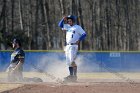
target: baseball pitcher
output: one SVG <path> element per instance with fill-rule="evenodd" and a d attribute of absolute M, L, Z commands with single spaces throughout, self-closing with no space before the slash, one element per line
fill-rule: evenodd
<path fill-rule="evenodd" d="M 58 25 L 60 26 L 58 27 L 61 27 L 63 31 L 66 31 L 66 47 L 65 49 L 66 61 L 69 67 L 69 69 L 70 75 L 65 78 L 66 81 L 76 81 L 77 79 L 77 65 L 75 61 L 78 50 L 78 45 L 81 40 L 85 39 L 86 35 L 86 33 L 82 28 L 82 27 L 76 24 L 75 25 L 76 17 L 72 15 L 68 15 L 70 16 L 65 17 L 60 21 Z"/>

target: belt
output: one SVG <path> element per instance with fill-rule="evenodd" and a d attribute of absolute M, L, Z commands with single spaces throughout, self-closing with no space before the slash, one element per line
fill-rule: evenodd
<path fill-rule="evenodd" d="M 69 43 L 66 45 L 77 45 L 77 43 Z"/>

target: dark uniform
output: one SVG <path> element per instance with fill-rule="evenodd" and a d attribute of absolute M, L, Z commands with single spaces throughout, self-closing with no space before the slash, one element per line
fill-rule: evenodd
<path fill-rule="evenodd" d="M 23 71 L 23 66 L 25 55 L 24 51 L 20 48 L 22 47 L 17 47 L 19 48 L 15 48 L 15 49 L 11 55 L 11 59 L 10 66 L 8 68 L 8 80 L 11 81 L 22 81 L 23 80 L 22 69 Z M 17 69 L 13 70 L 19 63 L 22 59 L 22 62 L 18 67 Z M 16 43 L 21 43 L 17 40 L 15 40 Z"/>

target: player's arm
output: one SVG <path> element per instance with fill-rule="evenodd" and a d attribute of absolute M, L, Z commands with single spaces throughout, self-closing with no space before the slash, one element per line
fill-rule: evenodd
<path fill-rule="evenodd" d="M 64 27 L 64 19 L 63 19 L 59 22 L 58 26 L 62 28 Z"/>
<path fill-rule="evenodd" d="M 64 27 L 64 22 L 68 19 L 65 17 L 63 17 L 59 23 L 58 26 L 62 28 Z"/>
<path fill-rule="evenodd" d="M 17 70 L 18 69 L 23 65 L 24 61 L 25 60 L 21 58 L 16 66 L 13 70 Z"/>
<path fill-rule="evenodd" d="M 78 29 L 80 35 L 79 40 L 75 43 L 79 44 L 80 42 L 81 41 L 85 39 L 86 35 L 85 31 L 80 27 Z"/>
<path fill-rule="evenodd" d="M 79 44 L 80 42 L 81 41 L 85 39 L 86 35 L 86 33 L 83 33 L 79 39 L 76 43 Z"/>
<path fill-rule="evenodd" d="M 86 35 L 86 33 L 83 33 L 79 39 L 79 41 L 81 41 L 85 39 Z"/>

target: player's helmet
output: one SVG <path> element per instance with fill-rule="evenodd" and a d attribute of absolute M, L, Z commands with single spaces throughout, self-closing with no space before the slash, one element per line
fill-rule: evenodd
<path fill-rule="evenodd" d="M 19 39 L 15 38 L 14 38 L 12 42 L 13 44 L 17 44 L 18 43 L 20 47 L 21 45 L 21 43 Z"/>
<path fill-rule="evenodd" d="M 73 19 L 71 20 L 75 21 L 75 16 L 71 15 L 69 15 L 68 14 L 67 19 Z"/>

